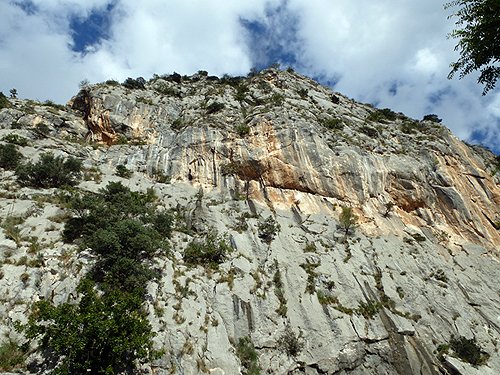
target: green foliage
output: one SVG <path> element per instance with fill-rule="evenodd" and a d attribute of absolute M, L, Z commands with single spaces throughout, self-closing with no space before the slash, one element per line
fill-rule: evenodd
<path fill-rule="evenodd" d="M 5 372 L 10 372 L 20 368 L 24 365 L 27 356 L 25 349 L 12 340 L 10 338 L 9 340 L 0 345 L 0 371 Z"/>
<path fill-rule="evenodd" d="M 382 215 L 386 218 L 389 217 L 392 212 L 393 212 L 395 205 L 393 202 L 387 202 L 384 206 L 384 211 Z"/>
<path fill-rule="evenodd" d="M 485 363 L 489 357 L 489 355 L 483 351 L 477 343 L 475 338 L 468 339 L 463 336 L 457 337 L 452 336 L 450 340 L 449 346 L 460 359 L 471 364 L 476 365 L 481 365 Z"/>
<path fill-rule="evenodd" d="M 151 347 L 153 334 L 142 305 L 147 283 L 159 274 L 147 266 L 158 251 L 166 248 L 162 238 L 170 236 L 173 219 L 167 212 L 156 212 L 154 204 L 156 197 L 151 189 L 145 193 L 133 192 L 119 182 L 111 182 L 97 194 L 77 193 L 66 197 L 67 204 L 76 215 L 66 223 L 63 235 L 66 241 L 79 243 L 81 249 L 90 249 L 98 258 L 92 269 L 77 289 L 80 298 L 77 304 L 66 303 L 56 306 L 45 300 L 35 303 L 25 329 L 27 338 L 40 340 L 40 351 L 50 355 L 46 358 L 56 373 L 65 374 L 114 374 L 124 371 L 130 374 L 138 360 L 153 360 L 156 354 Z"/>
<path fill-rule="evenodd" d="M 142 77 L 139 77 L 135 79 L 133 79 L 129 77 L 122 83 L 122 86 L 126 87 L 126 88 L 134 90 L 137 89 L 141 89 L 139 90 L 145 89 L 146 80 Z"/>
<path fill-rule="evenodd" d="M 300 337 L 295 334 L 295 333 L 289 325 L 287 325 L 284 332 L 278 339 L 278 346 L 290 357 L 295 357 L 303 350 L 304 344 Z"/>
<path fill-rule="evenodd" d="M 133 172 L 126 167 L 125 165 L 121 164 L 120 164 L 116 166 L 116 175 L 120 177 L 128 179 L 129 178 L 132 176 Z"/>
<path fill-rule="evenodd" d="M 236 86 L 236 90 L 235 99 L 240 102 L 244 101 L 247 93 L 248 91 L 248 86 L 243 84 L 239 84 Z"/>
<path fill-rule="evenodd" d="M 398 115 L 394 112 L 387 108 L 383 108 L 385 109 L 377 109 L 369 114 L 366 119 L 367 121 L 380 122 L 384 123 L 389 121 L 393 121 L 397 119 Z"/>
<path fill-rule="evenodd" d="M 250 132 L 250 128 L 248 125 L 244 124 L 239 124 L 235 127 L 235 131 L 239 134 L 238 135 L 242 137 L 243 136 L 248 135 Z"/>
<path fill-rule="evenodd" d="M 425 114 L 422 120 L 423 121 L 429 121 L 437 123 L 441 123 L 443 121 L 437 115 L 433 114 L 427 114 L 426 116 Z"/>
<path fill-rule="evenodd" d="M 356 313 L 360 314 L 361 315 L 367 319 L 370 319 L 377 314 L 380 309 L 382 308 L 382 304 L 378 302 L 371 300 L 369 300 L 365 303 L 361 301 L 360 300 L 358 308 L 356 309 Z"/>
<path fill-rule="evenodd" d="M 284 102 L 284 97 L 282 94 L 278 93 L 274 93 L 270 98 L 270 103 L 275 106 L 281 106 Z"/>
<path fill-rule="evenodd" d="M 206 110 L 206 114 L 211 114 L 216 113 L 220 111 L 224 108 L 224 103 L 214 102 L 207 106 Z"/>
<path fill-rule="evenodd" d="M 4 108 L 9 108 L 11 105 L 8 99 L 3 93 L 4 92 L 0 92 L 0 110 Z"/>
<path fill-rule="evenodd" d="M 245 368 L 244 375 L 260 375 L 261 371 L 259 364 L 257 353 L 255 349 L 254 345 L 250 337 L 246 336 L 244 337 L 240 337 L 236 348 L 236 353 L 241 362 L 242 366 Z"/>
<path fill-rule="evenodd" d="M 351 207 L 342 207 L 342 211 L 340 215 L 339 216 L 339 222 L 340 228 L 342 228 L 345 233 L 345 235 L 348 235 L 351 230 L 354 229 L 357 224 L 358 217 L 354 214 Z"/>
<path fill-rule="evenodd" d="M 16 174 L 18 178 L 18 182 L 23 186 L 27 186 L 41 188 L 59 187 L 76 185 L 81 176 L 81 168 L 82 164 L 80 160 L 72 157 L 64 158 L 60 156 L 55 157 L 51 152 L 40 154 L 40 160 L 36 163 L 27 163 L 16 168 Z"/>
<path fill-rule="evenodd" d="M 11 143 L 22 147 L 28 145 L 28 142 L 26 138 L 14 133 L 12 133 L 7 135 L 2 138 L 2 141 L 9 143 Z"/>
<path fill-rule="evenodd" d="M 338 118 L 329 118 L 321 121 L 321 125 L 328 129 L 333 130 L 342 130 L 344 126 L 344 124 L 342 120 Z"/>
<path fill-rule="evenodd" d="M 106 80 L 105 83 L 106 85 L 113 86 L 118 86 L 121 84 L 117 81 L 112 79 L 110 80 Z"/>
<path fill-rule="evenodd" d="M 98 194 L 89 193 L 72 195 L 69 199 L 68 203 L 70 207 L 74 212 L 75 216 L 66 223 L 63 233 L 63 239 L 67 242 L 72 242 L 79 239 L 84 244 L 99 230 L 113 229 L 119 221 L 130 220 L 134 220 L 144 223 L 153 223 L 156 219 L 156 213 L 153 204 L 156 198 L 152 192 L 148 191 L 147 193 L 135 192 L 126 187 L 120 182 L 109 182 L 107 186 L 100 190 Z M 161 229 L 164 234 L 166 229 Z"/>
<path fill-rule="evenodd" d="M 135 360 L 146 360 L 153 359 L 155 353 L 152 349 L 152 332 L 146 315 L 140 308 L 141 300 L 136 296 L 116 290 L 110 293 L 100 294 L 96 291 L 94 283 L 88 279 L 82 281 L 77 289 L 81 298 L 79 304 L 72 304 L 66 303 L 56 306 L 45 300 L 36 302 L 28 320 L 28 324 L 24 327 L 27 339 L 40 339 L 40 345 L 49 355 L 49 361 L 56 364 L 53 373 L 64 374 L 81 374 L 85 373 L 100 374 L 115 374 L 121 371 L 130 370 Z"/>
<path fill-rule="evenodd" d="M 476 71 L 480 72 L 478 83 L 484 84 L 483 95 L 494 88 L 500 75 L 500 67 L 498 64 L 500 60 L 500 44 L 498 40 L 498 36 L 500 27 L 500 2 L 497 0 L 455 0 L 446 4 L 444 8 L 457 7 L 461 7 L 449 17 L 457 17 L 455 24 L 457 28 L 451 32 L 449 36 L 459 40 L 455 48 L 460 54 L 458 61 L 451 64 L 452 69 L 447 78 L 452 78 L 458 71 L 460 79 Z"/>
<path fill-rule="evenodd" d="M 258 235 L 260 239 L 267 243 L 271 243 L 274 238 L 281 228 L 278 222 L 271 216 L 265 219 L 266 220 L 258 222 Z"/>
<path fill-rule="evenodd" d="M 302 99 L 303 97 L 303 99 L 307 98 L 308 94 L 308 90 L 304 88 L 300 88 L 297 92 Z"/>
<path fill-rule="evenodd" d="M 286 317 L 287 311 L 287 302 L 284 293 L 284 286 L 282 281 L 281 274 L 277 260 L 274 261 L 275 272 L 273 276 L 273 282 L 275 286 L 274 292 L 278 299 L 280 304 L 276 311 L 281 317 Z"/>
<path fill-rule="evenodd" d="M 418 122 L 413 120 L 406 119 L 402 122 L 401 127 L 401 131 L 406 134 L 411 134 L 423 129 L 422 125 Z"/>
<path fill-rule="evenodd" d="M 15 170 L 18 166 L 23 157 L 21 153 L 17 149 L 17 145 L 10 143 L 6 144 L 0 144 L 0 167 L 9 170 Z"/>
<path fill-rule="evenodd" d="M 220 263 L 224 262 L 228 254 L 232 249 L 223 238 L 221 238 L 215 233 L 209 233 L 205 238 L 203 242 L 199 241 L 192 241 L 185 249 L 183 258 L 186 263 L 192 265 L 205 265 L 209 267 L 216 268 Z"/>
<path fill-rule="evenodd" d="M 66 106 L 64 105 L 58 104 L 51 100 L 46 100 L 42 105 L 54 108 L 55 109 L 61 110 L 65 110 L 66 108 Z"/>

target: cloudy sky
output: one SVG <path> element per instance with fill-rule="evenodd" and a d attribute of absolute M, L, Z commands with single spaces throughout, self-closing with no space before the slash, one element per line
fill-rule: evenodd
<path fill-rule="evenodd" d="M 445 10 L 441 0 L 110 0 L 0 0 L 0 90 L 7 94 L 11 88 L 16 88 L 20 97 L 64 103 L 77 92 L 79 82 L 86 79 L 93 83 L 111 79 L 122 81 L 128 77 L 150 78 L 153 74 L 179 73 L 191 74 L 204 69 L 215 75 L 246 75 L 252 67 L 262 68 L 276 62 L 311 77 L 356 100 L 372 103 L 381 108 L 387 107 L 420 120 L 425 114 L 434 113 L 459 137 L 473 143 L 481 143 L 500 153 L 500 87 L 482 97 L 482 87 L 476 84 L 477 75 L 460 80 L 448 80 L 449 64 L 459 56 L 454 50 L 456 40 L 446 38 L 455 23 L 447 17 L 453 10 Z"/>

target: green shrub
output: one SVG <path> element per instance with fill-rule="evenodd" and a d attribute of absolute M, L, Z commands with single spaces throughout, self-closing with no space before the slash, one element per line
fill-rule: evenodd
<path fill-rule="evenodd" d="M 340 215 L 339 216 L 339 224 L 340 228 L 344 231 L 346 236 L 350 233 L 349 232 L 353 230 L 357 224 L 358 217 L 354 214 L 351 207 L 342 207 L 342 211 Z"/>
<path fill-rule="evenodd" d="M 242 365 L 246 370 L 242 373 L 245 375 L 260 375 L 261 371 L 259 364 L 257 353 L 255 349 L 254 345 L 250 337 L 247 336 L 239 338 L 238 343 L 236 349 L 236 353 Z"/>
<path fill-rule="evenodd" d="M 131 177 L 133 173 L 132 171 L 128 169 L 125 165 L 121 164 L 120 164 L 116 166 L 116 175 L 123 178 L 127 178 L 127 179 Z"/>
<path fill-rule="evenodd" d="M 395 121 L 398 117 L 397 113 L 396 113 L 391 110 L 387 108 L 383 108 L 385 109 L 377 109 L 369 114 L 366 119 L 368 121 L 379 122 Z"/>
<path fill-rule="evenodd" d="M 283 95 L 278 93 L 274 93 L 270 98 L 270 103 L 275 106 L 281 106 L 284 102 L 285 99 Z"/>
<path fill-rule="evenodd" d="M 11 143 L 22 147 L 28 145 L 28 143 L 27 139 L 17 134 L 12 133 L 7 135 L 2 138 L 2 141 L 9 143 Z"/>
<path fill-rule="evenodd" d="M 441 123 L 443 121 L 437 115 L 433 114 L 427 114 L 426 116 L 425 114 L 422 120 L 423 121 L 429 121 L 437 123 Z"/>
<path fill-rule="evenodd" d="M 370 319 L 377 314 L 382 307 L 382 305 L 378 302 L 371 300 L 370 300 L 365 303 L 361 301 L 360 300 L 359 305 L 356 311 L 357 313 L 361 315 L 367 319 Z"/>
<path fill-rule="evenodd" d="M 84 280 L 79 284 L 78 291 L 81 298 L 79 304 L 72 304 L 66 303 L 55 306 L 46 300 L 42 300 L 35 303 L 27 324 L 24 328 L 27 339 L 39 339 L 40 345 L 48 356 L 48 362 L 56 365 L 53 372 L 63 374 L 115 374 L 123 371 L 130 372 L 134 366 L 136 360 L 153 360 L 156 354 L 152 347 L 152 338 L 153 334 L 145 312 L 140 308 L 141 300 L 133 295 L 117 291 L 101 295 L 97 293 L 94 283 L 88 280 Z"/>
<path fill-rule="evenodd" d="M 81 249 L 89 249 L 98 257 L 92 269 L 76 289 L 81 297 L 76 305 L 67 303 L 56 306 L 45 300 L 35 303 L 26 326 L 26 338 L 39 340 L 39 349 L 53 366 L 56 373 L 84 373 L 99 374 L 132 373 L 138 360 L 152 360 L 155 356 L 152 346 L 153 334 L 142 306 L 148 282 L 159 276 L 158 271 L 148 266 L 158 251 L 167 248 L 162 238 L 171 234 L 172 219 L 168 213 L 156 212 L 154 203 L 157 198 L 151 189 L 145 193 L 133 192 L 119 182 L 111 182 L 97 194 L 91 193 L 69 195 L 66 199 L 75 216 L 66 223 L 63 235 L 66 241 L 79 243 Z"/>
<path fill-rule="evenodd" d="M 361 126 L 359 129 L 360 132 L 365 134 L 371 138 L 377 138 L 379 137 L 379 133 L 378 130 L 370 126 Z"/>
<path fill-rule="evenodd" d="M 225 107 L 223 103 L 215 102 L 214 102 L 207 106 L 206 110 L 206 114 L 211 114 L 216 113 L 220 111 Z"/>
<path fill-rule="evenodd" d="M 250 132 L 250 128 L 248 125 L 244 124 L 238 124 L 235 128 L 235 130 L 238 134 L 240 136 L 244 136 L 249 134 Z"/>
<path fill-rule="evenodd" d="M 258 222 L 258 235 L 260 239 L 267 243 L 271 243 L 274 238 L 281 228 L 278 222 L 271 216 L 270 216 L 263 221 Z"/>
<path fill-rule="evenodd" d="M 282 349 L 289 357 L 295 357 L 303 350 L 304 344 L 300 337 L 295 334 L 295 333 L 289 325 L 287 325 L 284 332 L 278 339 L 278 347 Z"/>
<path fill-rule="evenodd" d="M 185 250 L 183 258 L 186 263 L 192 265 L 206 265 L 210 267 L 216 268 L 220 263 L 224 262 L 228 254 L 233 249 L 226 243 L 224 239 L 218 237 L 216 233 L 210 233 L 205 238 L 204 242 L 198 241 L 194 241 L 190 242 Z"/>
<path fill-rule="evenodd" d="M 485 363 L 489 357 L 488 353 L 483 352 L 479 345 L 477 343 L 475 338 L 469 339 L 462 336 L 457 338 L 453 336 L 450 341 L 449 346 L 455 353 L 459 358 L 466 362 L 470 363 L 474 365 L 481 365 Z"/>
<path fill-rule="evenodd" d="M 4 92 L 0 92 L 0 110 L 4 108 L 9 108 L 11 105 L 8 99 L 3 93 Z"/>
<path fill-rule="evenodd" d="M 145 89 L 146 80 L 142 77 L 138 77 L 137 79 L 133 79 L 129 77 L 121 85 L 129 89 Z"/>
<path fill-rule="evenodd" d="M 338 118 L 329 118 L 321 121 L 321 125 L 327 128 L 327 129 L 336 130 L 342 130 L 344 126 L 344 124 L 342 120 Z"/>
<path fill-rule="evenodd" d="M 9 170 L 15 170 L 18 166 L 23 157 L 21 153 L 17 149 L 17 145 L 10 143 L 4 145 L 0 144 L 0 167 Z"/>
<path fill-rule="evenodd" d="M 105 83 L 106 85 L 113 86 L 118 86 L 121 84 L 117 81 L 112 79 L 108 80 L 106 80 Z"/>
<path fill-rule="evenodd" d="M 9 340 L 0 345 L 0 371 L 5 372 L 10 372 L 21 368 L 24 364 L 27 356 L 25 350 L 13 340 L 9 339 Z"/>
<path fill-rule="evenodd" d="M 305 99 L 308 95 L 308 90 L 304 88 L 302 88 L 297 91 L 297 92 L 301 98 Z"/>
<path fill-rule="evenodd" d="M 43 188 L 70 186 L 76 185 L 81 176 L 81 169 L 82 165 L 81 161 L 73 157 L 69 157 L 65 159 L 60 156 L 55 157 L 51 152 L 41 154 L 40 159 L 37 163 L 27 163 L 16 168 L 16 173 L 19 183 L 23 186 L 27 186 Z"/>

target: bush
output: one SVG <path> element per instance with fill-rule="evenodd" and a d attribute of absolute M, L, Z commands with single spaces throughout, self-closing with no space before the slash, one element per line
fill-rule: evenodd
<path fill-rule="evenodd" d="M 249 336 L 239 338 L 239 340 L 236 349 L 236 353 L 240 360 L 242 365 L 246 370 L 242 373 L 245 375 L 260 375 L 261 369 L 259 365 L 257 353 L 253 344 Z"/>
<path fill-rule="evenodd" d="M 100 295 L 96 292 L 94 283 L 88 280 L 83 280 L 77 289 L 81 297 L 79 304 L 65 303 L 56 307 L 46 300 L 42 300 L 35 303 L 27 324 L 24 328 L 28 339 L 40 339 L 40 345 L 44 351 L 49 353 L 49 361 L 56 364 L 54 369 L 56 373 L 69 374 L 114 374 L 124 371 L 128 373 L 136 360 L 145 360 L 154 359 L 155 353 L 152 348 L 152 331 L 146 315 L 140 308 L 141 300 L 130 294 L 117 291 L 108 294 Z"/>
<path fill-rule="evenodd" d="M 127 168 L 126 167 L 125 165 L 121 164 L 120 164 L 116 166 L 116 175 L 123 178 L 129 178 L 132 176 L 133 172 Z"/>
<path fill-rule="evenodd" d="M 321 125 L 327 128 L 327 129 L 336 130 L 342 130 L 344 126 L 344 124 L 342 120 L 338 118 L 330 118 L 328 119 L 323 119 L 325 120 L 321 121 Z"/>
<path fill-rule="evenodd" d="M 193 241 L 185 249 L 183 258 L 186 263 L 192 265 L 206 265 L 210 267 L 216 268 L 220 263 L 224 262 L 228 254 L 232 250 L 224 239 L 218 237 L 216 233 L 210 233 L 205 238 L 205 242 Z"/>
<path fill-rule="evenodd" d="M 82 165 L 81 161 L 72 157 L 65 159 L 60 156 L 55 157 L 52 153 L 48 152 L 40 155 L 40 159 L 36 164 L 30 163 L 24 165 L 20 165 L 16 170 L 16 174 L 18 178 L 18 182 L 23 186 L 27 186 L 43 188 L 70 186 L 76 185 L 81 176 L 81 169 Z"/>
<path fill-rule="evenodd" d="M 11 105 L 8 99 L 3 93 L 4 92 L 0 92 L 0 110 L 4 108 L 9 108 Z"/>
<path fill-rule="evenodd" d="M 235 127 L 235 131 L 237 132 L 239 136 L 244 136 L 249 134 L 250 132 L 250 128 L 248 125 L 244 124 L 240 124 Z"/>
<path fill-rule="evenodd" d="M 225 107 L 223 103 L 216 102 L 212 102 L 206 109 L 206 114 L 212 114 L 220 111 Z"/>
<path fill-rule="evenodd" d="M 352 229 L 354 229 L 357 223 L 358 218 L 353 212 L 351 207 L 342 207 L 342 211 L 340 215 L 339 216 L 339 224 L 340 228 L 344 230 L 346 237 Z"/>
<path fill-rule="evenodd" d="M 425 114 L 422 120 L 423 121 L 429 121 L 437 123 L 441 123 L 443 121 L 437 115 L 433 114 L 427 114 L 426 116 Z"/>
<path fill-rule="evenodd" d="M 275 236 L 280 230 L 280 226 L 278 222 L 271 216 L 267 217 L 263 222 L 259 222 L 258 227 L 258 235 L 263 241 L 267 243 L 271 243 Z"/>
<path fill-rule="evenodd" d="M 122 83 L 122 87 L 123 86 L 130 89 L 145 89 L 145 86 L 146 82 L 144 78 L 140 77 L 136 78 L 138 79 L 133 79 L 129 77 Z"/>
<path fill-rule="evenodd" d="M 23 137 L 13 133 L 7 135 L 2 138 L 2 141 L 9 143 L 11 143 L 22 147 L 28 145 L 28 143 L 27 139 Z"/>
<path fill-rule="evenodd" d="M 15 170 L 18 166 L 23 157 L 21 153 L 17 149 L 16 145 L 9 143 L 10 144 L 0 145 L 0 167 L 9 170 Z"/>
<path fill-rule="evenodd" d="M 394 112 L 387 108 L 383 108 L 385 109 L 377 109 L 373 112 L 368 115 L 366 119 L 367 121 L 382 122 L 393 121 L 397 119 L 398 115 Z"/>
<path fill-rule="evenodd" d="M 3 343 L 0 347 L 0 371 L 9 372 L 18 369 L 23 366 L 26 359 L 26 354 L 24 350 L 15 342 L 10 339 L 8 341 Z"/>
<path fill-rule="evenodd" d="M 302 351 L 304 344 L 300 338 L 295 333 L 289 325 L 287 325 L 283 334 L 279 337 L 278 342 L 278 346 L 290 357 L 295 357 Z"/>
<path fill-rule="evenodd" d="M 92 270 L 80 284 L 77 290 L 80 296 L 78 305 L 66 303 L 56 306 L 45 300 L 35 303 L 25 330 L 29 339 L 39 339 L 41 352 L 50 354 L 48 360 L 54 365 L 57 373 L 96 374 L 132 373 L 137 360 L 153 360 L 156 354 L 152 349 L 152 331 L 142 306 L 148 282 L 158 276 L 158 271 L 147 267 L 157 251 L 166 247 L 161 237 L 171 234 L 172 218 L 166 213 L 157 213 L 153 204 L 156 198 L 152 189 L 144 193 L 133 192 L 119 182 L 111 182 L 97 194 L 88 193 L 70 196 L 66 199 L 75 216 L 66 223 L 63 235 L 66 241 L 80 241 L 80 248 L 90 248 L 92 252 L 99 256 Z"/>
<path fill-rule="evenodd" d="M 467 339 L 462 336 L 456 338 L 452 336 L 449 346 L 455 353 L 458 357 L 464 361 L 474 365 L 480 365 L 485 363 L 489 356 L 488 354 L 483 352 L 479 346 L 478 346 L 475 338 L 471 339 Z"/>

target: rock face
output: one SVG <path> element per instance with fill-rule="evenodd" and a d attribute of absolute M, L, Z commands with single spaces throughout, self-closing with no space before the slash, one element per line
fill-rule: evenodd
<path fill-rule="evenodd" d="M 85 87 L 63 109 L 20 100 L 0 112 L 0 138 L 13 132 L 31 140 L 21 151 L 33 160 L 41 150 L 79 157 L 88 169 L 87 178 L 78 188 L 95 191 L 111 180 L 120 180 L 135 190 L 154 188 L 164 207 L 178 211 L 178 229 L 171 240 L 171 254 L 156 260 L 162 276 L 149 285 L 146 307 L 155 332 L 155 344 L 166 351 L 161 358 L 142 367 L 154 374 L 245 374 L 235 346 L 240 338 L 249 336 L 256 349 L 261 373 L 284 374 L 499 374 L 500 358 L 496 348 L 500 337 L 499 252 L 500 193 L 498 175 L 494 175 L 494 154 L 464 144 L 436 122 L 412 120 L 406 116 L 355 102 L 293 72 L 266 70 L 251 78 L 208 77 L 201 72 L 191 77 L 168 76 L 152 78 L 143 89 L 130 89 L 112 82 Z M 16 187 L 14 173 L 4 170 L 0 187 L 2 216 L 23 216 L 18 242 L 4 230 L 0 237 L 3 264 L 0 291 L 5 301 L 0 312 L 2 333 L 23 339 L 13 331 L 12 321 L 25 320 L 31 302 L 43 296 L 57 303 L 70 299 L 78 279 L 92 262 L 91 257 L 60 241 L 60 233 L 64 224 L 53 218 L 65 213 L 46 198 L 55 192 Z M 181 257 L 188 242 L 215 230 L 226 237 L 234 250 L 218 270 L 185 266 Z M 451 355 L 438 360 L 437 345 L 448 343 L 452 335 L 473 338 L 490 358 L 477 368 Z M 338 215 L 346 205 L 359 217 L 354 231 L 343 230 Z M 130 180 L 117 177 L 113 171 L 121 163 L 134 172 Z M 261 232 L 268 217 L 278 224 L 268 238 Z M 34 236 L 41 247 L 33 252 Z"/>

